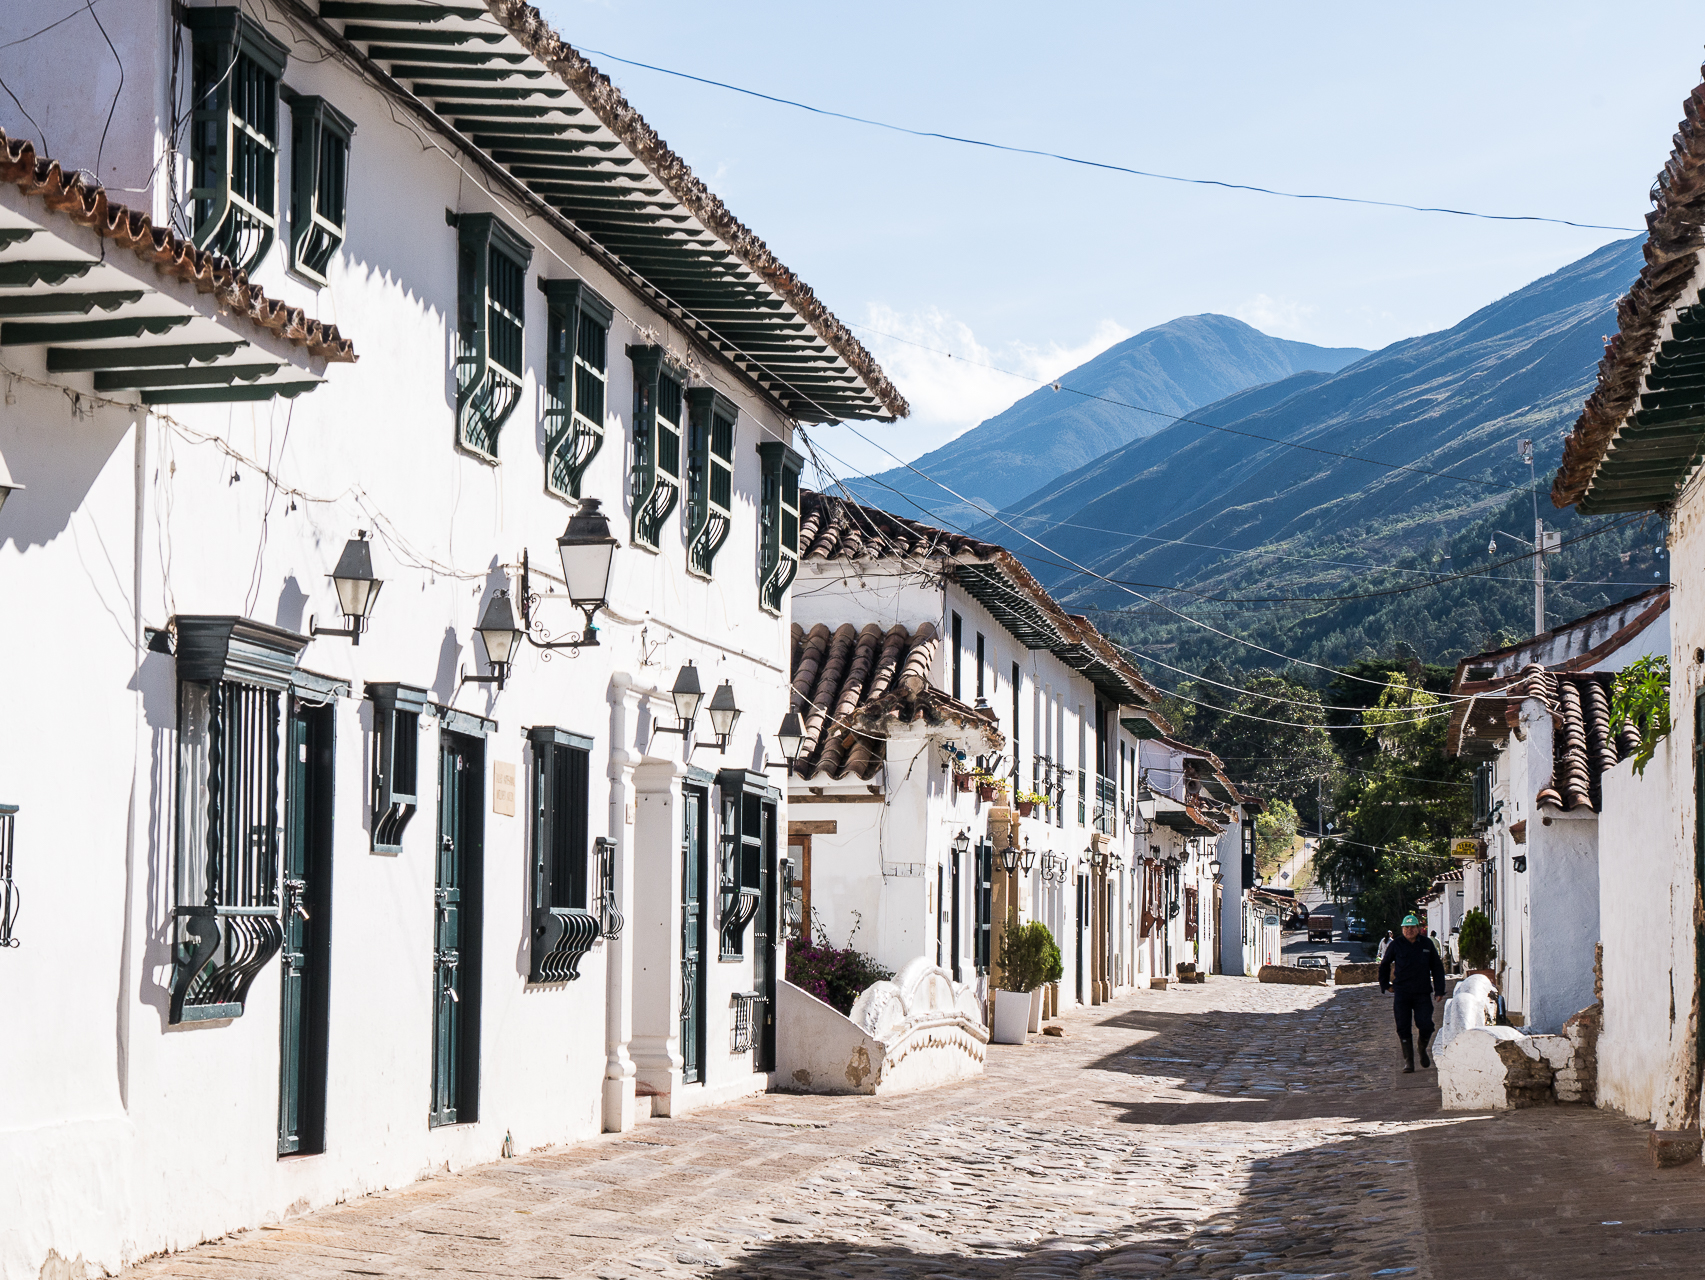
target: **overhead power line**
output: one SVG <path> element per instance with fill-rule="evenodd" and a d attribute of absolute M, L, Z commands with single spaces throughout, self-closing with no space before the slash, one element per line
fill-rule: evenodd
<path fill-rule="evenodd" d="M 604 59 L 687 80 L 826 117 L 913 136 L 1003 152 L 1049 159 L 1069 164 L 1148 179 L 1254 193 L 1279 198 L 1368 206 L 1492 221 L 1543 223 L 1578 228 L 1634 233 L 1642 232 L 1644 228 L 1589 223 L 1541 215 L 1494 214 L 1463 209 L 1331 194 L 1290 191 L 1219 179 L 1192 177 L 1157 172 L 1055 152 L 915 128 L 820 107 L 693 74 L 587 48 L 584 52 Z"/>

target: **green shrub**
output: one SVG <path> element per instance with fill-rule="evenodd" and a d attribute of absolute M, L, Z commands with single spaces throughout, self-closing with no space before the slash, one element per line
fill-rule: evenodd
<path fill-rule="evenodd" d="M 1001 935 L 1001 988 L 1013 992 L 1030 992 L 1047 983 L 1060 980 L 1064 973 L 1061 953 L 1051 933 L 1043 923 L 1035 921 L 1023 926 L 1009 920 Z"/>
<path fill-rule="evenodd" d="M 1487 969 L 1497 955 L 1492 939 L 1491 922 L 1484 912 L 1476 908 L 1466 912 L 1461 923 L 1458 941 L 1458 951 L 1466 967 L 1473 969 Z"/>
<path fill-rule="evenodd" d="M 1638 659 L 1616 674 L 1612 693 L 1610 733 L 1614 738 L 1625 725 L 1631 725 L 1639 732 L 1640 744 L 1633 757 L 1633 772 L 1642 775 L 1658 744 L 1671 731 L 1670 708 L 1670 660 L 1668 655 L 1648 655 Z"/>

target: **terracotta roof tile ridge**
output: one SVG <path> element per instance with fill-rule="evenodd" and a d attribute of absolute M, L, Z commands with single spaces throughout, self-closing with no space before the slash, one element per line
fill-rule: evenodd
<path fill-rule="evenodd" d="M 520 43 L 571 87 L 583 103 L 671 192 L 698 221 L 731 248 L 751 270 L 782 296 L 865 382 L 875 396 L 895 418 L 909 416 L 909 405 L 860 341 L 823 304 L 808 285 L 776 259 L 765 243 L 743 225 L 660 137 L 604 75 L 550 26 L 535 7 L 520 0 L 485 0 L 490 12 Z"/>
<path fill-rule="evenodd" d="M 9 136 L 0 128 L 0 180 L 11 182 L 27 195 L 41 196 L 47 206 L 139 257 L 162 272 L 193 284 L 198 292 L 212 294 L 225 308 L 332 363 L 352 363 L 358 358 L 351 343 L 332 325 L 312 319 L 303 310 L 270 298 L 226 258 L 198 248 L 169 228 L 156 226 L 146 214 L 110 200 L 104 188 L 75 172 L 67 173 L 57 161 L 39 156 L 32 142 Z"/>
<path fill-rule="evenodd" d="M 1660 342 L 1663 316 L 1675 305 L 1694 275 L 1695 258 L 1705 241 L 1705 82 L 1693 88 L 1683 105 L 1684 117 L 1674 137 L 1672 153 L 1650 190 L 1653 209 L 1646 215 L 1645 263 L 1635 283 L 1617 306 L 1618 330 L 1607 343 L 1599 367 L 1597 383 L 1565 440 L 1562 462 L 1550 491 L 1554 506 L 1565 507 L 1582 499 L 1615 434 L 1635 404 L 1648 362 Z"/>

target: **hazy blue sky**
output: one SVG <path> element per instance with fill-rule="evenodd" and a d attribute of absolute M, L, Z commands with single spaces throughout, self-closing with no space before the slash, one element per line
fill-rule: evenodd
<path fill-rule="evenodd" d="M 1696 4 L 1074 4 L 731 4 L 538 0 L 562 34 L 592 57 L 674 149 L 868 344 L 915 407 L 910 421 L 862 428 L 907 459 L 945 442 L 1034 387 L 875 335 L 873 329 L 1044 378 L 1060 373 L 1126 335 L 1185 313 L 1226 312 L 1283 338 L 1372 348 L 1439 327 L 1622 234 L 1299 201 L 1149 180 L 900 135 L 801 112 L 600 58 L 593 49 L 877 119 L 1167 172 L 1291 189 L 1640 227 L 1686 95 L 1698 83 L 1705 14 Z M 855 469 L 890 463 L 842 430 L 820 437 Z"/>

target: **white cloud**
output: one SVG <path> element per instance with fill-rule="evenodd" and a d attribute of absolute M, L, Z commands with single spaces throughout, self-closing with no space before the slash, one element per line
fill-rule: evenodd
<path fill-rule="evenodd" d="M 937 308 L 907 313 L 879 304 L 869 306 L 866 323 L 853 329 L 911 405 L 912 416 L 893 427 L 875 424 L 859 427 L 861 432 L 908 461 L 942 445 L 1125 338 L 1134 332 L 1110 319 L 1102 320 L 1083 342 L 1069 346 L 1053 341 L 1041 344 L 1017 341 L 991 346 L 980 343 L 970 325 Z M 845 430 L 826 433 L 816 432 L 836 454 L 863 470 L 884 470 L 895 461 Z"/>
<path fill-rule="evenodd" d="M 1233 316 L 1271 336 L 1307 341 L 1311 332 L 1309 322 L 1316 309 L 1313 305 L 1273 298 L 1263 292 L 1233 307 Z"/>

